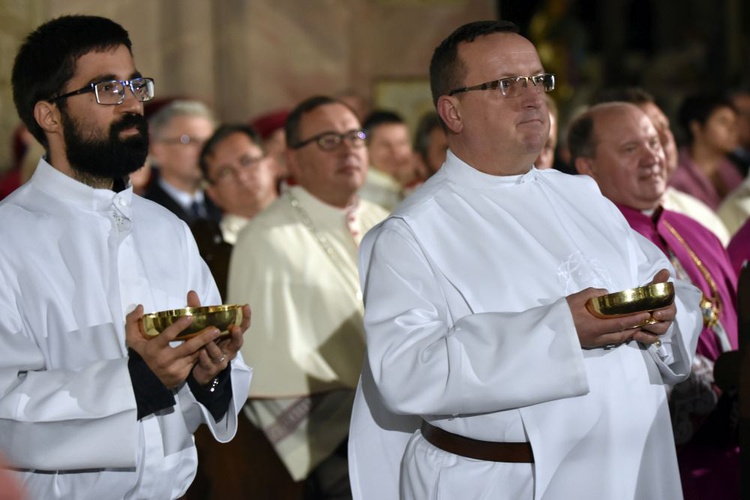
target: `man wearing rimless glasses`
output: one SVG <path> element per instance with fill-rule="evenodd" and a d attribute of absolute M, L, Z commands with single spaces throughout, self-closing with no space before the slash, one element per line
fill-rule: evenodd
<path fill-rule="evenodd" d="M 209 107 L 200 101 L 179 99 L 169 102 L 151 115 L 149 119 L 150 145 L 149 157 L 153 164 L 154 179 L 149 183 L 144 196 L 168 209 L 191 226 L 197 221 L 208 221 L 218 223 L 221 219 L 222 211 L 211 198 L 207 197 L 202 185 L 204 180 L 199 164 L 200 151 L 215 129 L 215 120 Z"/>
<path fill-rule="evenodd" d="M 464 498 L 502 500 L 626 500 L 682 498 L 665 387 L 687 377 L 700 328 L 699 293 L 691 284 L 675 280 L 676 303 L 652 313 L 640 311 L 613 318 L 598 318 L 584 305 L 593 297 L 670 279 L 670 264 L 658 248 L 632 231 L 613 204 L 603 197 L 592 180 L 532 166 L 548 139 L 549 116 L 544 93 L 554 90 L 554 76 L 545 72 L 535 47 L 506 21 L 468 23 L 446 38 L 434 52 L 430 68 L 433 99 L 447 135 L 449 148 L 444 166 L 363 239 L 359 263 L 364 297 L 367 356 L 353 410 L 349 454 L 353 494 L 356 499 Z"/>
<path fill-rule="evenodd" d="M 220 295 L 186 225 L 165 209 L 134 194 L 127 176 L 145 163 L 149 140 L 142 104 L 154 98 L 154 82 L 136 71 L 127 30 L 105 18 L 90 16 L 65 16 L 47 22 L 28 36 L 16 57 L 12 76 L 14 99 L 20 117 L 46 151 L 30 181 L 0 203 L 0 415 L 0 445 L 31 498 L 57 499 L 110 498 L 177 498 L 183 495 L 196 473 L 197 458 L 192 433 L 205 423 L 217 440 L 227 442 L 235 433 L 238 412 L 247 395 L 251 373 L 238 354 L 249 319 L 249 308 L 244 306 L 245 320 L 219 341 L 217 329 L 209 326 L 185 342 L 172 342 L 192 321 L 186 317 L 149 340 L 140 327 L 142 313 L 220 303 Z"/>

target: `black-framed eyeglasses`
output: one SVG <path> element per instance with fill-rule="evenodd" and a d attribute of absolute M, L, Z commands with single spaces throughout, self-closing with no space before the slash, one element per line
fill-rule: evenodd
<path fill-rule="evenodd" d="M 538 92 L 549 92 L 555 89 L 555 75 L 550 73 L 540 73 L 540 74 L 529 76 L 517 76 L 504 78 L 473 86 L 458 88 L 450 91 L 447 95 L 451 96 L 460 93 L 478 90 L 500 90 L 501 94 L 506 97 L 517 97 L 521 95 L 523 90 L 527 88 L 529 82 L 533 85 L 532 89 Z"/>
<path fill-rule="evenodd" d="M 353 147 L 359 147 L 363 146 L 366 138 L 366 134 L 362 129 L 346 131 L 341 134 L 333 132 L 325 132 L 312 137 L 306 140 L 297 143 L 291 146 L 294 149 L 299 149 L 311 143 L 316 142 L 319 148 L 324 151 L 330 151 L 334 150 L 345 140 Z"/>
<path fill-rule="evenodd" d="M 103 105 L 118 105 L 124 102 L 126 96 L 125 92 L 128 87 L 138 101 L 145 102 L 152 100 L 155 94 L 154 89 L 154 80 L 150 78 L 139 78 L 121 81 L 117 80 L 109 80 L 91 83 L 82 88 L 50 99 L 50 102 L 55 102 L 73 96 L 90 92 L 94 92 L 98 104 Z"/>

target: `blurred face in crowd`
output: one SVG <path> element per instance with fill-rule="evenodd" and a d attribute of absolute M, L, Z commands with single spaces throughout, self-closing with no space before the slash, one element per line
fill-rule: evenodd
<path fill-rule="evenodd" d="M 446 135 L 442 127 L 435 127 L 429 132 L 426 160 L 426 166 L 429 171 L 430 176 L 439 170 L 445 161 L 447 155 L 448 143 Z"/>
<path fill-rule="evenodd" d="M 556 118 L 551 113 L 549 114 L 550 124 L 548 138 L 539 156 L 535 162 L 536 169 L 549 169 L 553 167 L 554 161 L 555 151 L 557 144 L 557 134 L 558 130 Z"/>
<path fill-rule="evenodd" d="M 286 144 L 286 140 L 284 128 L 283 127 L 273 131 L 264 142 L 264 147 L 275 171 L 278 179 L 284 178 L 288 176 L 285 157 Z"/>
<path fill-rule="evenodd" d="M 209 118 L 198 115 L 179 115 L 174 117 L 162 128 L 157 137 L 152 137 L 151 156 L 154 164 L 158 166 L 161 177 L 167 182 L 184 191 L 192 193 L 200 187 L 202 176 L 198 161 L 201 148 L 214 131 L 214 123 Z"/>
<path fill-rule="evenodd" d="M 668 118 L 656 104 L 652 102 L 646 102 L 637 105 L 651 120 L 658 134 L 660 142 L 664 151 L 665 159 L 665 172 L 668 180 L 672 173 L 676 170 L 678 163 L 678 153 L 675 139 L 670 127 L 670 123 Z"/>
<path fill-rule="evenodd" d="M 665 158 L 658 134 L 652 122 L 646 114 L 633 104 L 611 103 L 596 106 L 590 110 L 594 119 L 595 150 L 593 158 L 577 157 L 575 166 L 579 173 L 591 175 L 598 184 L 603 194 L 613 202 L 640 210 L 650 210 L 658 205 L 666 188 Z"/>
<path fill-rule="evenodd" d="M 549 114 L 543 90 L 529 83 L 517 97 L 505 97 L 500 90 L 481 90 L 458 93 L 452 96 L 442 95 L 438 100 L 438 112 L 449 130 L 448 139 L 451 150 L 460 158 L 481 171 L 495 175 L 513 175 L 527 173 L 549 138 Z M 479 37 L 473 42 L 459 44 L 458 55 L 467 71 L 460 86 L 472 86 L 507 77 L 536 75 L 545 72 L 538 54 L 532 43 L 519 35 L 511 33 L 497 33 Z"/>
<path fill-rule="evenodd" d="M 148 149 L 148 129 L 143 113 L 143 103 L 135 98 L 130 89 L 126 89 L 124 101 L 118 105 L 98 105 L 94 92 L 89 92 L 71 96 L 57 102 L 60 118 L 61 130 L 50 138 L 53 158 L 59 168 L 64 169 L 63 159 L 57 152 L 61 137 L 64 144 L 64 160 L 76 177 L 108 179 L 125 176 L 141 167 L 145 162 Z M 64 94 L 82 88 L 90 83 L 110 79 L 128 80 L 138 75 L 131 53 L 124 45 L 111 50 L 90 52 L 78 58 L 75 73 L 59 94 Z"/>
<path fill-rule="evenodd" d="M 737 115 L 733 109 L 728 107 L 719 107 L 711 113 L 703 126 L 696 121 L 692 122 L 690 126 L 694 139 L 694 145 L 699 145 L 718 154 L 725 154 L 734 150 L 738 145 L 737 120 Z"/>
<path fill-rule="evenodd" d="M 277 196 L 275 171 L 271 159 L 266 156 L 260 146 L 254 143 L 246 133 L 236 132 L 229 135 L 214 146 L 212 152 L 205 157 L 208 173 L 209 186 L 205 189 L 209 197 L 226 213 L 244 216 L 250 218 L 271 203 Z"/>
<path fill-rule="evenodd" d="M 750 150 L 750 93 L 741 93 L 734 96 L 732 100 L 738 111 L 737 129 L 739 145 L 745 149 Z"/>
<path fill-rule="evenodd" d="M 412 147 L 408 127 L 403 123 L 384 123 L 369 131 L 368 144 L 368 153 L 372 167 L 388 174 L 395 178 L 400 184 L 404 185 L 413 180 L 416 172 Z"/>
<path fill-rule="evenodd" d="M 300 148 L 287 150 L 287 165 L 296 182 L 320 200 L 331 205 L 343 208 L 352 203 L 365 180 L 368 168 L 368 156 L 364 141 L 353 142 L 347 138 L 330 150 L 323 150 L 315 140 Z M 328 133 L 345 134 L 361 130 L 361 124 L 352 111 L 341 103 L 332 103 L 319 106 L 302 115 L 299 124 L 299 132 L 300 142 Z"/>

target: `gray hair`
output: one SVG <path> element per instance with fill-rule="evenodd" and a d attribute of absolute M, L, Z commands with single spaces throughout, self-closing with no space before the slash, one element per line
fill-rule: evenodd
<path fill-rule="evenodd" d="M 214 114 L 207 105 L 202 102 L 194 100 L 175 100 L 164 106 L 151 116 L 149 120 L 149 130 L 152 137 L 159 138 L 162 130 L 176 117 L 181 116 L 190 116 L 205 117 L 215 125 L 216 121 Z"/>

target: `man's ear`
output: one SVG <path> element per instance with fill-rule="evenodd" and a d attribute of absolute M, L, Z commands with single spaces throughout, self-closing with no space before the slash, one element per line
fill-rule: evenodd
<path fill-rule="evenodd" d="M 34 118 L 41 128 L 47 133 L 53 134 L 62 132 L 62 126 L 60 112 L 58 106 L 47 101 L 38 101 L 34 107 Z"/>
<path fill-rule="evenodd" d="M 594 163 L 593 159 L 585 157 L 578 157 L 575 159 L 574 166 L 578 173 L 584 175 L 588 175 L 595 178 L 594 173 Z"/>
<path fill-rule="evenodd" d="M 444 95 L 438 98 L 436 109 L 439 115 L 450 131 L 454 133 L 460 133 L 463 127 L 460 105 L 458 98 Z"/>

